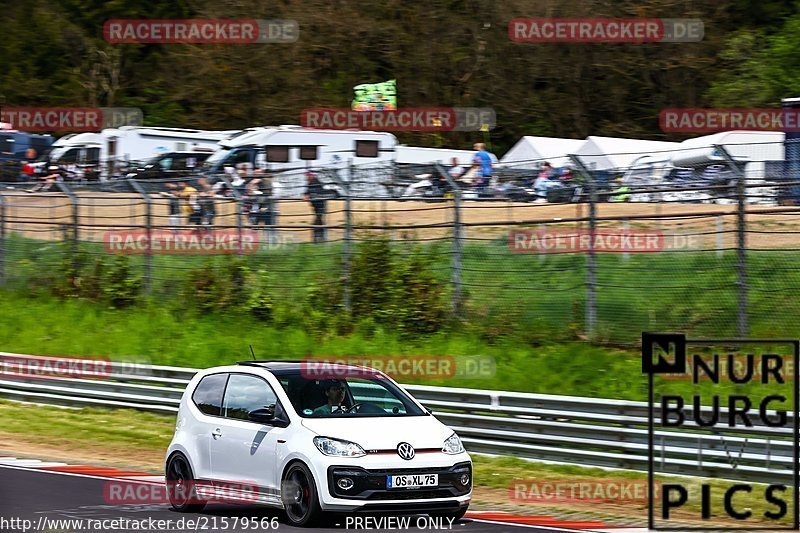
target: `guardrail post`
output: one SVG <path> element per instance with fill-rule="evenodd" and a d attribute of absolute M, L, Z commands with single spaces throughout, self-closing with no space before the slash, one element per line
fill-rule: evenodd
<path fill-rule="evenodd" d="M 585 320 L 586 334 L 589 340 L 593 340 L 595 336 L 597 318 L 596 287 L 596 259 L 595 244 L 597 208 L 597 194 L 595 185 L 593 175 L 576 155 L 568 155 L 577 169 L 584 176 L 585 186 L 588 192 L 589 208 L 589 248 L 587 256 L 586 289 L 586 315 Z"/>
<path fill-rule="evenodd" d="M 150 197 L 142 186 L 133 178 L 128 178 L 128 182 L 134 191 L 141 195 L 145 203 L 145 229 L 147 237 L 147 247 L 145 255 L 144 274 L 144 290 L 146 294 L 150 294 L 152 289 L 152 234 L 152 202 Z"/>
<path fill-rule="evenodd" d="M 743 170 L 738 166 L 723 145 L 714 145 L 715 149 L 719 151 L 736 178 L 737 212 L 737 259 L 736 263 L 737 275 L 737 335 L 742 338 L 748 335 L 748 318 L 747 303 L 748 297 L 746 243 L 746 200 L 745 177 Z"/>
<path fill-rule="evenodd" d="M 461 316 L 462 296 L 462 251 L 463 239 L 461 217 L 461 200 L 462 202 L 461 190 L 458 184 L 444 168 L 437 162 L 435 166 L 440 175 L 445 177 L 453 192 L 453 204 L 454 208 L 453 227 L 453 245 L 451 266 L 452 276 L 451 280 L 453 285 L 452 306 L 452 315 L 457 318 Z"/>
<path fill-rule="evenodd" d="M 0 286 L 4 285 L 6 281 L 6 212 L 7 202 L 5 196 L 0 192 Z"/>

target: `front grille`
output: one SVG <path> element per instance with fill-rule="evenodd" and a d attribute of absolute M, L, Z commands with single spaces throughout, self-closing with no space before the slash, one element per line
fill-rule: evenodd
<path fill-rule="evenodd" d="M 384 491 L 375 491 L 366 498 L 368 500 L 402 500 L 423 499 L 446 498 L 450 498 L 454 496 L 453 490 L 448 489 L 424 490 L 405 490 L 393 489 Z"/>

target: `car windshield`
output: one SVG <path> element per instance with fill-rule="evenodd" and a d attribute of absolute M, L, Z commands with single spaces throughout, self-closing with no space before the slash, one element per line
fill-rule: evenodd
<path fill-rule="evenodd" d="M 204 163 L 203 166 L 207 168 L 212 168 L 216 166 L 220 162 L 225 160 L 232 150 L 230 149 L 218 149 L 207 158 Z"/>
<path fill-rule="evenodd" d="M 284 371 L 275 373 L 288 396 L 295 410 L 300 416 L 309 418 L 348 417 L 377 417 L 424 416 L 428 413 L 422 409 L 405 393 L 389 380 L 381 377 L 351 377 L 336 379 L 318 379 L 305 375 L 300 371 Z"/>

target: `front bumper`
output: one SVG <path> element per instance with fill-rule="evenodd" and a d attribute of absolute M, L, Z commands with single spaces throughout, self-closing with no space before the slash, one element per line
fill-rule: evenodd
<path fill-rule="evenodd" d="M 468 505 L 471 499 L 472 479 L 472 468 L 471 461 L 462 461 L 444 466 L 391 467 L 387 466 L 366 467 L 351 465 L 330 465 L 327 469 L 324 486 L 320 488 L 321 504 L 327 510 L 357 512 L 454 512 Z M 401 474 L 438 474 L 438 485 L 434 487 L 387 489 L 387 476 Z M 343 478 L 349 478 L 352 482 L 352 487 L 347 490 L 340 488 L 337 482 Z M 467 478 L 465 485 L 463 475 Z"/>

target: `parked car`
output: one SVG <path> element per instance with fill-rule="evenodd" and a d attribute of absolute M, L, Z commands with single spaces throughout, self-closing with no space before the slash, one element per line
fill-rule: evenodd
<path fill-rule="evenodd" d="M 126 178 L 133 178 L 142 180 L 179 178 L 194 175 L 205 160 L 211 155 L 212 151 L 183 151 L 165 153 L 154 157 L 142 166 L 127 174 Z"/>
<path fill-rule="evenodd" d="M 258 488 L 240 496 L 243 500 L 284 509 L 290 525 L 306 526 L 319 521 L 327 512 L 362 512 L 425 513 L 457 520 L 464 515 L 472 497 L 472 463 L 458 436 L 400 386 L 382 372 L 358 366 L 312 362 L 250 362 L 208 369 L 197 373 L 187 387 L 180 403 L 175 434 L 166 455 L 166 481 L 172 487 L 196 486 L 194 491 L 169 490 L 172 508 L 181 512 L 199 512 L 209 500 L 213 501 L 223 489 L 228 500 L 240 493 L 239 484 Z"/>

